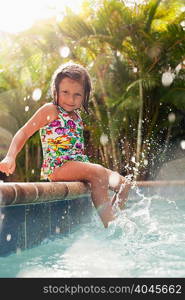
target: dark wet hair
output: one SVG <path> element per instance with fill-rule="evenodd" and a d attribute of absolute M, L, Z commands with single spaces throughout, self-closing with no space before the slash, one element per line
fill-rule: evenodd
<path fill-rule="evenodd" d="M 87 70 L 82 66 L 78 64 L 69 62 L 71 63 L 69 63 L 63 64 L 58 67 L 54 73 L 52 77 L 51 88 L 51 94 L 53 99 L 53 103 L 58 105 L 59 85 L 62 80 L 67 77 L 74 80 L 78 81 L 83 84 L 84 92 L 84 99 L 82 104 L 85 111 L 88 113 L 88 106 L 91 89 L 91 81 L 90 76 Z"/>

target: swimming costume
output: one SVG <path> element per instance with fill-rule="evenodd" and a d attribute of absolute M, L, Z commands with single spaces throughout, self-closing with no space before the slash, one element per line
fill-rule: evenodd
<path fill-rule="evenodd" d="M 57 119 L 51 122 L 40 129 L 40 134 L 42 146 L 43 154 L 43 161 L 41 169 L 41 179 L 44 180 L 49 179 L 49 175 L 52 174 L 54 168 L 62 166 L 65 162 L 73 160 L 76 161 L 88 162 L 89 161 L 88 157 L 84 154 L 84 150 L 83 123 L 81 117 L 76 112 L 77 120 L 73 120 L 68 113 L 61 107 L 57 105 L 59 112 Z"/>

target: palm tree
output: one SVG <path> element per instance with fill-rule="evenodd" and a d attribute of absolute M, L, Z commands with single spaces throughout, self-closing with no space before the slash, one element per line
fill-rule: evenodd
<path fill-rule="evenodd" d="M 177 45 L 181 44 L 181 48 L 184 49 L 184 32 L 179 23 L 184 17 L 183 13 L 177 15 L 177 12 L 180 7 L 180 1 L 175 1 L 176 8 L 171 7 L 172 1 L 148 1 L 142 5 L 137 6 L 134 10 L 124 5 L 123 1 L 110 1 L 106 0 L 101 2 L 102 5 L 94 10 L 89 9 L 88 15 L 77 16 L 69 12 L 65 19 L 60 25 L 61 31 L 66 37 L 66 41 L 72 49 L 75 58 L 87 65 L 94 65 L 90 69 L 92 74 L 98 78 L 96 88 L 96 98 L 103 100 L 103 104 L 107 114 L 107 125 L 108 123 L 111 138 L 114 145 L 117 138 L 122 141 L 125 133 L 128 141 L 127 146 L 128 150 L 126 156 L 129 161 L 135 155 L 134 165 L 137 176 L 145 176 L 148 168 L 146 162 L 154 148 L 150 146 L 152 140 L 156 138 L 160 130 L 156 126 L 160 120 L 161 114 L 160 102 L 163 101 L 164 95 L 169 92 L 161 86 L 161 73 L 167 64 L 175 61 L 176 53 L 179 52 L 178 59 L 182 59 L 182 53 Z M 121 125 L 122 137 L 115 136 L 112 132 L 114 116 L 118 117 L 118 110 L 118 108 L 127 109 L 128 113 L 121 111 L 122 116 L 127 119 Z M 120 82 L 121 86 L 119 88 L 110 84 L 111 80 L 115 83 Z M 131 122 L 134 132 L 129 131 L 129 122 Z M 113 144 L 111 152 L 116 153 L 121 153 L 118 151 L 113 151 L 114 147 Z M 115 109 L 111 111 L 112 119 L 110 115 L 111 107 Z M 134 116 L 131 121 L 129 115 Z M 114 160 L 116 164 L 116 156 L 114 155 Z M 119 76 L 122 79 L 116 81 Z M 137 136 L 135 133 L 137 127 Z M 134 109 L 135 113 L 131 114 Z M 176 31 L 175 35 L 172 31 Z M 158 98 L 154 96 L 158 94 Z"/>
<path fill-rule="evenodd" d="M 58 49 L 63 45 L 67 45 L 71 51 L 71 58 L 87 67 L 92 77 L 94 89 L 91 105 L 92 115 L 87 117 L 87 130 L 91 129 L 90 141 L 98 148 L 102 160 L 105 165 L 126 174 L 135 172 L 138 178 L 145 178 L 149 175 L 150 162 L 147 166 L 147 160 L 152 161 L 154 156 L 164 155 L 163 148 L 159 151 L 160 140 L 169 141 L 168 109 L 172 109 L 183 116 L 184 78 L 184 69 L 180 70 L 179 75 L 168 88 L 161 86 L 161 74 L 171 66 L 172 71 L 184 58 L 185 49 L 184 30 L 180 24 L 184 19 L 184 12 L 179 13 L 183 0 L 166 1 L 152 0 L 131 8 L 126 6 L 124 1 L 113 0 L 85 1 L 84 3 L 84 8 L 80 15 L 74 15 L 69 9 L 64 19 L 60 24 L 56 24 L 54 20 L 37 24 L 30 30 L 10 38 L 8 45 L 4 45 L 0 57 L 0 69 L 5 70 L 0 73 L 0 104 L 4 114 L 10 114 L 15 125 L 0 122 L 1 126 L 14 134 L 42 103 L 50 100 L 49 91 L 50 78 L 53 71 L 58 65 L 67 60 L 61 59 Z M 25 148 L 26 157 L 27 173 L 31 172 L 28 156 L 35 157 L 35 148 L 40 149 L 39 138 L 35 134 Z M 39 87 L 42 91 L 42 96 L 38 102 L 33 101 L 32 96 L 33 90 Z M 172 136 L 177 137 L 177 132 L 173 130 L 175 123 L 170 128 Z M 102 136 L 108 136 L 101 145 Z M 29 173 L 27 180 L 34 177 Z M 29 111 L 24 110 L 29 105 Z"/>

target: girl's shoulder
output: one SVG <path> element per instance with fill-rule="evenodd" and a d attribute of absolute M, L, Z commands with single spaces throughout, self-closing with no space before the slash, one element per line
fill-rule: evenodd
<path fill-rule="evenodd" d="M 57 119 L 58 114 L 56 106 L 52 103 L 46 103 L 40 107 L 34 114 L 25 124 L 22 128 L 22 129 L 27 137 L 29 137 L 35 133 L 35 132 L 48 124 L 56 119 Z"/>
<path fill-rule="evenodd" d="M 57 112 L 57 105 L 56 105 L 53 103 L 51 102 L 47 102 L 49 103 L 46 103 L 41 106 L 43 110 L 45 110 L 49 111 L 50 109 L 51 113 L 53 111 Z"/>
<path fill-rule="evenodd" d="M 41 106 L 40 110 L 42 111 L 44 117 L 45 116 L 46 116 L 48 120 L 55 120 L 57 118 L 58 114 L 58 110 L 56 105 L 50 102 L 51 103 L 46 103 L 42 106 Z"/>

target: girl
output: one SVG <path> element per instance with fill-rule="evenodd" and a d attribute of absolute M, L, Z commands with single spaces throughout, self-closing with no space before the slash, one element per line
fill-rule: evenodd
<path fill-rule="evenodd" d="M 45 104 L 41 107 L 35 113 L 22 128 L 20 128 L 13 138 L 6 156 L 0 163 L 0 170 L 8 175 L 14 172 L 16 165 L 16 159 L 17 155 L 21 150 L 28 139 L 39 129 L 41 138 L 43 153 L 43 162 L 41 170 L 41 178 L 51 181 L 82 181 L 90 183 L 91 189 L 92 200 L 105 227 L 107 227 L 109 222 L 115 218 L 112 206 L 116 198 L 115 194 L 111 203 L 108 192 L 109 186 L 111 189 L 111 183 L 109 179 L 116 175 L 117 180 L 112 187 L 116 192 L 121 191 L 119 194 L 122 199 L 121 205 L 125 202 L 131 185 L 127 184 L 125 178 L 117 173 L 97 164 L 90 163 L 84 152 L 83 123 L 78 111 L 82 106 L 88 114 L 88 103 L 91 90 L 91 81 L 88 73 L 86 69 L 80 65 L 73 63 L 69 63 L 60 66 L 54 73 L 52 78 L 51 91 L 53 102 Z M 125 189 L 119 189 L 124 182 Z"/>

